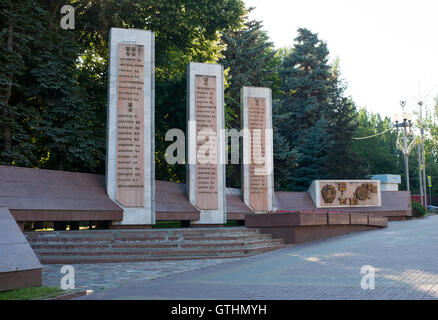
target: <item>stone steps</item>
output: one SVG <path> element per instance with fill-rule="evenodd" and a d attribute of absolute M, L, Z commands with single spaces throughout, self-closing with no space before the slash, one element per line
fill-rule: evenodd
<path fill-rule="evenodd" d="M 287 245 L 278 245 L 269 247 L 248 249 L 245 251 L 240 251 L 228 252 L 224 251 L 220 252 L 206 252 L 196 255 L 197 252 L 185 252 L 184 255 L 179 255 L 173 256 L 169 254 L 157 256 L 153 255 L 115 255 L 117 254 L 100 256 L 78 256 L 74 255 L 64 256 L 54 256 L 54 255 L 47 257 L 43 256 L 39 257 L 42 264 L 66 264 L 89 263 L 103 263 L 126 262 L 162 261 L 190 260 L 205 259 L 214 259 L 237 258 L 247 257 L 252 255 L 275 250 L 287 247 Z"/>
<path fill-rule="evenodd" d="M 107 230 L 38 232 L 26 232 L 26 237 L 40 260 L 44 264 L 60 263 L 64 264 L 83 263 L 119 262 L 170 260 L 235 258 L 248 256 L 285 247 L 283 240 L 274 239 L 269 235 L 263 234 L 257 229 L 247 229 L 243 227 L 231 227 L 229 228 L 167 229 Z"/>
<path fill-rule="evenodd" d="M 73 237 L 47 238 L 28 238 L 28 240 L 35 244 L 54 244 L 65 243 L 63 244 L 72 243 L 85 243 L 94 244 L 98 243 L 102 244 L 109 243 L 125 243 L 129 242 L 133 243 L 140 242 L 199 242 L 197 241 L 219 242 L 230 241 L 228 242 L 247 240 L 263 240 L 270 239 L 270 236 L 265 234 L 250 234 L 246 235 L 215 236 L 169 236 L 165 237 L 145 236 L 131 236 L 121 237 L 117 236 L 109 238 L 110 237 Z"/>
<path fill-rule="evenodd" d="M 221 242 L 205 243 L 201 242 L 185 243 L 186 242 L 170 243 L 163 242 L 157 243 L 110 243 L 100 244 L 84 243 L 78 244 L 74 243 L 52 244 L 47 244 L 33 243 L 32 248 L 41 252 L 46 249 L 65 250 L 78 250 L 101 249 L 115 250 L 116 249 L 153 249 L 157 248 L 161 249 L 166 248 L 166 249 L 177 248 L 194 248 L 229 247 L 239 247 L 276 244 L 282 244 L 283 242 L 277 239 L 268 239 L 264 240 L 259 240 L 240 242 Z"/>
<path fill-rule="evenodd" d="M 219 227 L 217 228 L 192 228 L 194 229 L 186 228 L 164 229 L 137 229 L 115 230 L 73 230 L 68 232 L 69 236 L 75 237 L 79 236 L 94 237 L 104 236 L 107 237 L 111 235 L 124 236 L 142 235 L 153 236 L 180 235 L 196 236 L 197 235 L 206 235 L 208 234 L 213 235 L 250 234 L 256 234 L 261 232 L 257 228 L 234 227 Z M 45 232 L 38 231 L 34 232 L 26 232 L 26 238 L 52 238 L 66 235 L 66 231 L 47 231 Z"/>

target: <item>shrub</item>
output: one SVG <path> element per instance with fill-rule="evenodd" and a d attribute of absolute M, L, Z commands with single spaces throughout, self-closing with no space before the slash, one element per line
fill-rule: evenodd
<path fill-rule="evenodd" d="M 425 215 L 426 211 L 426 209 L 420 203 L 416 201 L 412 201 L 412 215 L 415 217 L 420 217 Z"/>

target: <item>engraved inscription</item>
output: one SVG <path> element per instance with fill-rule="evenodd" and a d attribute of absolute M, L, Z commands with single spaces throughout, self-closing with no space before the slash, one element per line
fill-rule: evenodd
<path fill-rule="evenodd" d="M 140 45 L 118 44 L 117 106 L 117 150 L 116 154 L 117 168 L 117 189 L 116 198 L 119 203 L 126 207 L 144 207 L 144 127 L 144 46 Z"/>
<path fill-rule="evenodd" d="M 207 76 L 197 75 L 195 80 L 196 84 L 195 96 L 196 106 L 196 131 L 197 135 L 196 176 L 196 202 L 198 207 L 203 210 L 218 210 L 218 168 L 217 153 L 218 149 L 217 144 L 217 117 L 216 94 L 216 76 Z"/>
<path fill-rule="evenodd" d="M 266 118 L 266 98 L 260 98 L 248 97 L 248 107 L 249 129 L 251 137 L 250 151 L 251 155 L 251 161 L 249 167 L 249 182 L 250 206 L 257 212 L 268 212 L 268 178 L 266 172 L 265 161 L 265 140 Z"/>

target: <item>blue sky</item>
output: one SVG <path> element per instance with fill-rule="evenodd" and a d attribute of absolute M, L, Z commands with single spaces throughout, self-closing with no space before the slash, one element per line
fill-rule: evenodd
<path fill-rule="evenodd" d="M 407 111 L 413 112 L 418 98 L 425 99 L 428 107 L 432 107 L 433 99 L 438 93 L 438 1 L 430 0 L 369 0 L 365 1 L 359 0 L 244 0 L 247 6 L 256 7 L 249 17 L 264 21 L 264 27 L 277 48 L 292 45 L 299 27 L 304 27 L 319 34 L 319 37 L 328 43 L 331 59 L 339 57 L 342 75 L 349 85 L 347 93 L 352 96 L 357 104 L 371 111 L 391 116 L 396 112 L 401 113 L 400 100 L 407 100 Z"/>

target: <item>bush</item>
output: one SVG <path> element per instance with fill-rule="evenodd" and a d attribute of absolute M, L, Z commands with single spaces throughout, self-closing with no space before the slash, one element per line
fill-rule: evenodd
<path fill-rule="evenodd" d="M 415 201 L 412 201 L 412 215 L 415 217 L 421 217 L 425 215 L 426 214 L 426 210 L 424 206 L 422 206 L 419 202 Z"/>

